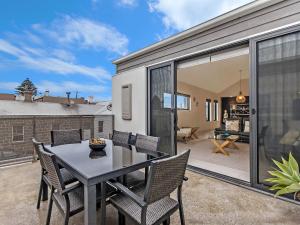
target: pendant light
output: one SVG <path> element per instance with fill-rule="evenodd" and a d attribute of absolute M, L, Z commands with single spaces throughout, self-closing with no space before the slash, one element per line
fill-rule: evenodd
<path fill-rule="evenodd" d="M 239 103 L 245 103 L 246 99 L 244 95 L 242 95 L 241 86 L 241 82 L 242 78 L 241 80 L 242 72 L 242 70 L 240 70 L 240 89 L 239 94 L 236 98 L 236 102 Z"/>

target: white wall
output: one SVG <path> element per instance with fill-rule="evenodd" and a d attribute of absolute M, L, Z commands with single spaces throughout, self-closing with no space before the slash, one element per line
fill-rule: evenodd
<path fill-rule="evenodd" d="M 147 100 L 147 84 L 146 67 L 140 67 L 132 70 L 126 71 L 116 75 L 112 79 L 112 111 L 114 115 L 115 122 L 114 126 L 116 130 L 131 132 L 136 133 L 146 134 L 146 124 L 147 120 L 146 116 Z M 122 86 L 132 84 L 132 120 L 122 120 L 122 111 L 121 104 L 122 106 L 121 98 L 122 100 L 121 92 Z"/>

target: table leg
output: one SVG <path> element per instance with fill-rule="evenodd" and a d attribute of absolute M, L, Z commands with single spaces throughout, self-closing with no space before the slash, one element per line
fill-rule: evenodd
<path fill-rule="evenodd" d="M 92 185 L 90 186 L 84 185 L 84 224 L 87 225 L 95 225 L 97 224 L 97 220 L 96 203 L 96 185 Z"/>
<path fill-rule="evenodd" d="M 224 147 L 228 144 L 226 140 L 221 146 L 216 140 L 213 139 L 212 141 L 214 145 L 215 145 L 217 149 L 216 149 L 215 153 L 219 153 L 219 152 L 224 154 L 224 155 L 228 156 L 230 154 L 226 151 L 225 151 Z"/>
<path fill-rule="evenodd" d="M 232 142 L 227 146 L 233 149 L 239 149 L 239 148 L 234 141 Z"/>
<path fill-rule="evenodd" d="M 42 201 L 47 201 L 48 199 L 48 186 L 46 182 L 45 183 L 44 179 L 41 180 L 42 184 Z"/>
<path fill-rule="evenodd" d="M 99 224 L 104 225 L 106 224 L 106 182 L 101 182 L 101 220 L 100 218 L 101 222 L 101 223 Z"/>

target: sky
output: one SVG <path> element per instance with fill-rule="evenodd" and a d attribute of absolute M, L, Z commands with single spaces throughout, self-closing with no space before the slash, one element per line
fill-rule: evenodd
<path fill-rule="evenodd" d="M 38 93 L 42 95 L 47 90 L 54 96 L 66 96 L 66 92 L 71 92 L 71 97 L 84 97 L 93 96 L 96 101 L 111 99 L 111 78 L 115 73 L 115 68 L 112 61 L 125 55 L 145 47 L 214 17 L 251 2 L 251 0 L 41 0 L 1 0 L 0 15 L 0 93 L 15 93 L 15 87 L 27 78 L 31 79 L 38 89 Z"/>

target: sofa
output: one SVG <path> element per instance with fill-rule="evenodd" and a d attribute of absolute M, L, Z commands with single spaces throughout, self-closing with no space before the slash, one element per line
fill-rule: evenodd
<path fill-rule="evenodd" d="M 214 133 L 215 137 L 219 136 L 220 135 L 227 136 L 234 135 L 238 135 L 239 137 L 238 141 L 237 142 L 249 143 L 250 137 L 250 122 L 248 118 L 242 119 L 230 118 L 225 120 L 225 125 L 223 125 L 219 128 L 215 128 Z"/>

